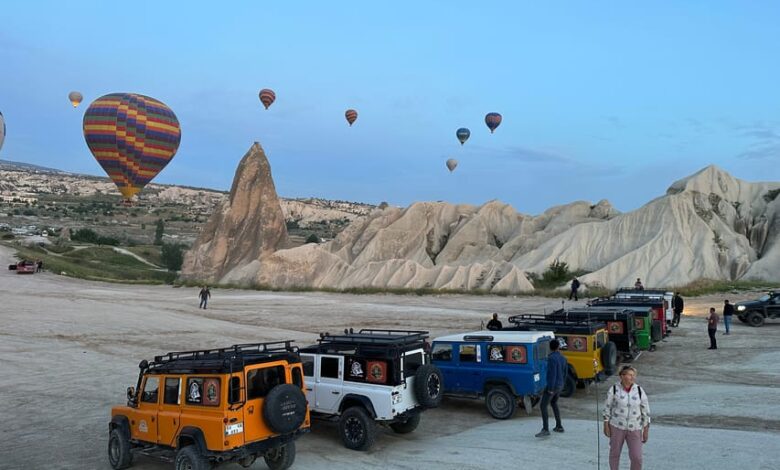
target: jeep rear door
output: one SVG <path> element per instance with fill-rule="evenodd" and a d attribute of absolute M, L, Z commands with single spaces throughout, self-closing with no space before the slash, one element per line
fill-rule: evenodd
<path fill-rule="evenodd" d="M 317 360 L 316 367 L 315 392 L 315 410 L 331 413 L 336 412 L 342 396 L 344 375 L 343 377 L 344 356 L 328 355 L 320 355 Z"/>
<path fill-rule="evenodd" d="M 263 416 L 263 406 L 265 398 L 271 390 L 278 385 L 287 383 L 285 367 L 282 363 L 275 364 L 268 363 L 246 367 L 246 402 L 243 408 L 244 418 L 243 428 L 245 441 L 250 442 L 264 439 L 274 434 L 266 425 Z"/>

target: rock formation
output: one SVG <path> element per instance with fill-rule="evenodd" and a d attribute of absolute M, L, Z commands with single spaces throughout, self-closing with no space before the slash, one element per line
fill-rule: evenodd
<path fill-rule="evenodd" d="M 259 143 L 255 142 L 242 159 L 237 169 L 229 196 L 214 212 L 191 249 L 186 253 L 182 269 L 182 278 L 214 283 L 221 281 L 232 272 L 241 271 L 255 264 L 288 242 L 285 220 L 274 186 L 269 163 Z"/>

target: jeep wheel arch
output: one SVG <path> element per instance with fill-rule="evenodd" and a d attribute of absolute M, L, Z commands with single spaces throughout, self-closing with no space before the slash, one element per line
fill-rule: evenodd
<path fill-rule="evenodd" d="M 274 387 L 267 395 L 264 400 L 262 407 L 262 415 L 265 422 L 272 431 L 283 434 L 292 432 L 298 429 L 304 423 L 306 416 L 307 404 L 305 396 L 303 392 L 298 386 L 291 384 L 281 384 Z"/>
<path fill-rule="evenodd" d="M 340 414 L 344 412 L 349 408 L 354 407 L 363 407 L 369 416 L 374 420 L 377 416 L 371 400 L 367 397 L 362 395 L 352 394 L 348 394 L 343 397 L 339 409 Z"/>
<path fill-rule="evenodd" d="M 425 408 L 434 408 L 440 405 L 443 397 L 443 375 L 439 368 L 430 364 L 424 364 L 417 368 L 415 375 L 414 392 L 418 402 Z"/>
<path fill-rule="evenodd" d="M 751 326 L 755 327 L 759 327 L 763 325 L 765 320 L 764 316 L 760 311 L 753 311 L 749 312 L 746 316 L 747 323 Z"/>
<path fill-rule="evenodd" d="M 174 465 L 174 470 L 208 470 L 214 467 L 212 465 L 209 461 L 195 445 L 189 445 L 179 449 L 175 456 Z"/>
<path fill-rule="evenodd" d="M 177 438 L 177 448 L 181 449 L 188 446 L 195 445 L 201 453 L 207 451 L 208 449 L 204 434 L 201 429 L 191 426 L 187 426 L 182 429 Z"/>
<path fill-rule="evenodd" d="M 117 428 L 121 429 L 129 439 L 131 436 L 129 420 L 126 416 L 122 415 L 117 415 L 112 417 L 111 421 L 109 424 L 109 432 L 114 429 Z"/>

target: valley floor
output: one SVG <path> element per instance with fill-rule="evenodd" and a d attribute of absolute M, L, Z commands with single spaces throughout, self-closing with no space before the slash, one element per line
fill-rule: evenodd
<path fill-rule="evenodd" d="M 0 280 L 0 416 L 0 468 L 107 469 L 107 425 L 112 404 L 123 404 L 126 386 L 135 385 L 138 361 L 164 352 L 270 340 L 295 339 L 300 345 L 314 340 L 318 332 L 363 327 L 425 329 L 436 335 L 476 329 L 496 311 L 504 322 L 510 313 L 540 313 L 560 307 L 561 299 L 535 297 L 351 295 L 322 293 L 281 293 L 213 289 L 209 310 L 198 310 L 197 289 L 113 284 L 78 280 L 46 273 L 25 276 L 2 270 Z M 780 457 L 780 322 L 771 322 L 761 328 L 746 327 L 735 319 L 732 336 L 718 336 L 719 350 L 709 352 L 704 313 L 709 306 L 722 307 L 722 294 L 688 299 L 682 325 L 652 353 L 646 352 L 636 362 L 640 382 L 649 395 L 654 424 L 644 452 L 646 469 L 684 468 L 688 470 L 732 468 L 777 469 Z M 600 453 L 601 469 L 607 469 L 607 439 L 598 437 L 597 403 L 602 406 L 606 385 L 577 391 L 573 398 L 561 400 L 566 433 L 541 440 L 532 437 L 542 426 L 537 407 L 529 417 L 521 411 L 511 420 L 497 421 L 488 415 L 481 401 L 445 399 L 443 407 L 424 413 L 420 427 L 408 436 L 382 432 L 371 452 L 361 453 L 343 449 L 333 424 L 314 422 L 313 432 L 298 441 L 295 468 L 495 469 L 500 468 L 548 469 L 565 467 L 596 468 Z M 137 457 L 133 469 L 170 469 L 172 465 Z M 12 262 L 12 251 L 0 246 L 0 267 Z M 733 302 L 749 297 L 745 294 L 729 297 Z M 628 469 L 628 460 L 624 450 L 623 465 Z"/>

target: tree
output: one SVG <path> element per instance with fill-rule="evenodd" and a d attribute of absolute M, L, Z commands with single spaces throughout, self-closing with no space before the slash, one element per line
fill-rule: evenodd
<path fill-rule="evenodd" d="M 181 269 L 183 263 L 184 249 L 184 245 L 175 243 L 170 244 L 164 243 L 161 250 L 161 259 L 165 267 L 170 271 L 177 271 Z"/>
<path fill-rule="evenodd" d="M 306 240 L 305 242 L 306 244 L 313 243 L 319 243 L 320 241 L 319 237 L 315 234 L 312 233 Z"/>
<path fill-rule="evenodd" d="M 163 244 L 162 239 L 163 239 L 164 227 L 164 223 L 163 219 L 158 219 L 156 223 L 155 236 L 154 244 L 157 245 L 161 245 Z"/>
<path fill-rule="evenodd" d="M 553 262 L 549 265 L 548 270 L 543 273 L 542 278 L 545 282 L 562 282 L 568 280 L 571 274 L 567 263 L 561 261 L 556 258 Z"/>

